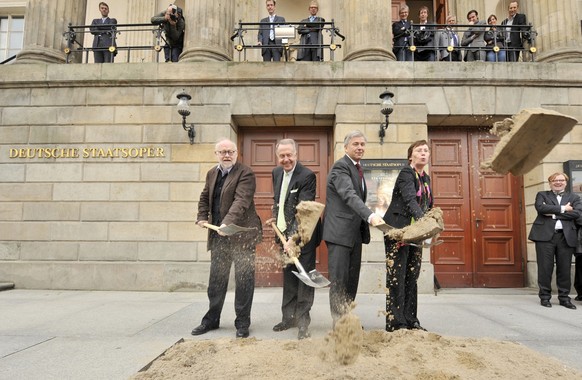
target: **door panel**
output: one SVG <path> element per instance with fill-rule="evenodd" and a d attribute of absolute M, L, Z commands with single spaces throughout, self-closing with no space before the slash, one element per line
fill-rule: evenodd
<path fill-rule="evenodd" d="M 522 231 L 520 200 L 522 196 L 521 179 L 509 175 L 500 175 L 494 172 L 481 169 L 479 165 L 493 153 L 497 138 L 482 130 L 452 129 L 431 129 L 429 135 L 431 142 L 431 163 L 430 168 L 435 204 L 443 210 L 446 230 L 440 235 L 444 243 L 434 248 L 431 253 L 436 275 L 441 286 L 448 287 L 523 287 L 524 277 Z"/>
<path fill-rule="evenodd" d="M 316 201 L 325 204 L 325 192 L 329 162 L 329 153 L 328 144 L 330 133 L 329 129 L 298 128 L 294 129 L 286 128 L 285 132 L 268 131 L 263 128 L 249 128 L 241 131 L 242 161 L 253 169 L 257 179 L 257 188 L 255 196 L 255 200 L 257 211 L 263 223 L 272 216 L 273 197 L 272 170 L 279 164 L 275 154 L 276 143 L 283 138 L 292 138 L 297 142 L 298 159 L 303 165 L 311 169 L 316 174 L 317 180 Z M 264 228 L 263 233 L 263 242 L 257 246 L 256 265 L 256 285 L 264 287 L 273 286 L 282 286 L 282 278 L 281 263 L 279 259 L 279 249 L 275 242 L 274 232 L 269 228 Z M 316 269 L 327 276 L 327 252 L 325 244 L 321 244 L 316 253 Z"/>

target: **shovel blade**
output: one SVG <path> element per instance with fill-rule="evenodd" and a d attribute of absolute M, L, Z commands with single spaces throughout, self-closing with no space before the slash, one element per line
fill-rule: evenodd
<path fill-rule="evenodd" d="M 304 283 L 309 286 L 316 288 L 322 288 L 327 286 L 331 283 L 325 277 L 315 269 L 308 273 L 301 273 L 294 271 L 291 272 L 300 279 Z"/>
<path fill-rule="evenodd" d="M 219 230 L 223 233 L 228 236 L 230 236 L 240 232 L 246 232 L 256 230 L 256 227 L 248 228 L 250 227 L 244 227 L 233 224 L 229 225 L 227 225 L 219 228 Z"/>

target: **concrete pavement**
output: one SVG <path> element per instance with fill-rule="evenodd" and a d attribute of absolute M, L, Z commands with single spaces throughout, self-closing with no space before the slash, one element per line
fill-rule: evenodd
<path fill-rule="evenodd" d="M 0 291 L 0 379 L 126 379 L 138 371 L 180 339 L 214 339 L 220 337 L 234 337 L 233 293 L 229 291 L 222 316 L 221 328 L 198 337 L 190 336 L 191 329 L 198 325 L 208 305 L 206 293 L 186 293 L 19 290 Z M 554 306 L 550 308 L 540 307 L 536 289 L 443 289 L 437 295 L 419 294 L 419 317 L 423 326 L 429 331 L 448 336 L 483 337 L 519 342 L 537 351 L 558 358 L 567 365 L 582 371 L 582 303 L 574 301 L 579 309 L 569 310 L 558 305 L 556 297 L 552 299 Z M 256 289 L 252 313 L 251 335 L 259 339 L 296 339 L 297 329 L 276 333 L 271 328 L 280 320 L 281 288 Z M 366 330 L 383 329 L 384 317 L 381 312 L 384 304 L 384 296 L 380 294 L 358 294 L 356 312 Z M 331 326 L 327 289 L 318 289 L 312 313 L 311 334 L 315 337 L 324 337 Z"/>

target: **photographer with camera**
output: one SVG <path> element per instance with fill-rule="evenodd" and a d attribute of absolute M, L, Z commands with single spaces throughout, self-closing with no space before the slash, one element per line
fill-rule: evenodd
<path fill-rule="evenodd" d="M 183 50 L 184 39 L 185 21 L 182 9 L 173 4 L 171 4 L 166 11 L 162 12 L 158 15 L 151 18 L 151 23 L 155 25 L 159 25 L 164 31 L 166 43 L 164 47 L 165 61 L 178 62 L 179 57 Z"/>

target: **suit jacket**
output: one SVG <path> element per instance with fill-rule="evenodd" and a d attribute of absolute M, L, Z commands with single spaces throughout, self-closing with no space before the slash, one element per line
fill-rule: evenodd
<path fill-rule="evenodd" d="M 538 214 L 532 226 L 528 239 L 534 241 L 550 241 L 555 231 L 556 220 L 561 220 L 564 235 L 568 245 L 575 248 L 577 244 L 577 231 L 575 222 L 580 216 L 580 197 L 576 194 L 565 192 L 562 196 L 561 202 L 558 204 L 557 196 L 551 191 L 541 191 L 536 194 L 535 207 Z M 566 204 L 569 202 L 574 209 L 572 212 L 561 213 L 561 206 Z"/>
<path fill-rule="evenodd" d="M 384 217 L 384 221 L 391 226 L 398 228 L 402 228 L 411 224 L 413 216 L 417 220 L 424 216 L 425 212 L 433 206 L 432 196 L 425 211 L 420 206 L 418 201 L 417 194 L 420 188 L 420 184 L 416 176 L 415 170 L 411 166 L 407 166 L 400 171 L 394 187 L 391 203 Z M 430 188 L 430 177 L 425 171 L 424 180 Z"/>
<path fill-rule="evenodd" d="M 116 46 L 115 39 L 115 31 L 113 34 L 109 33 L 112 29 L 111 25 L 116 25 L 118 21 L 114 18 L 107 17 L 103 23 L 102 18 L 94 19 L 92 21 L 90 29 L 90 33 L 94 35 L 94 38 L 92 46 L 94 48 L 103 48 L 112 46 Z"/>
<path fill-rule="evenodd" d="M 394 54 L 398 54 L 399 51 L 404 48 L 408 48 L 411 44 L 411 38 L 409 34 L 411 25 L 410 21 L 403 22 L 400 20 L 392 24 L 393 44 L 393 50 Z"/>
<path fill-rule="evenodd" d="M 461 40 L 456 31 L 450 28 L 446 28 L 437 31 L 436 36 L 437 34 L 436 40 L 438 44 L 439 56 L 439 60 L 448 59 L 450 54 L 448 50 L 447 51 L 448 46 L 453 46 L 458 53 L 459 58 L 461 54 L 459 50 Z M 453 39 L 453 42 L 450 40 Z M 454 42 L 456 39 L 456 43 Z"/>
<path fill-rule="evenodd" d="M 334 163 L 328 176 L 326 199 L 326 205 L 324 213 L 323 230 L 323 239 L 327 242 L 348 247 L 353 247 L 357 237 L 361 238 L 362 243 L 366 244 L 370 243 L 370 232 L 367 220 L 373 212 L 365 205 L 367 194 L 367 187 L 362 188 L 357 169 L 349 157 L 346 155 Z"/>
<path fill-rule="evenodd" d="M 269 16 L 260 20 L 260 24 L 268 24 L 266 25 L 260 25 L 258 33 L 257 40 L 259 42 L 264 46 L 269 44 L 270 36 L 270 26 Z M 281 16 L 275 15 L 273 23 L 284 24 L 285 22 L 285 18 Z M 276 44 L 281 44 L 281 39 L 277 38 L 275 40 Z M 276 38 L 276 33 L 275 36 Z"/>
<path fill-rule="evenodd" d="M 527 26 L 527 22 L 526 15 L 517 13 L 514 17 L 509 33 L 509 42 L 508 47 L 513 48 L 523 48 L 523 42 L 529 40 L 529 35 L 525 26 Z M 508 20 L 507 18 L 501 22 L 501 25 L 507 25 Z"/>
<path fill-rule="evenodd" d="M 298 228 L 296 217 L 296 207 L 302 201 L 314 201 L 316 194 L 316 177 L 313 171 L 297 162 L 289 183 L 283 207 L 284 215 L 287 228 L 284 234 L 287 238 L 297 232 Z M 280 205 L 280 194 L 284 171 L 282 167 L 278 166 L 272 172 L 274 195 L 273 217 L 277 219 Z M 319 222 L 310 240 L 302 249 L 302 251 L 312 251 L 321 243 L 321 227 Z"/>
<path fill-rule="evenodd" d="M 462 46 L 468 47 L 467 51 L 475 52 L 479 50 L 478 48 L 483 48 L 487 45 L 484 40 L 484 36 L 487 28 L 482 27 L 478 27 L 472 26 L 467 29 L 464 33 L 461 43 Z M 474 25 L 486 25 L 486 22 L 480 20 Z"/>
<path fill-rule="evenodd" d="M 300 44 L 305 45 L 319 45 L 323 44 L 323 40 L 322 31 L 323 25 L 313 25 L 308 17 L 305 19 L 301 20 L 301 25 L 297 29 L 298 33 L 301 35 Z M 306 48 L 298 48 L 297 60 L 302 60 L 306 56 L 307 52 Z M 313 22 L 325 22 L 324 18 L 316 16 Z M 320 48 L 317 55 L 320 60 L 323 58 L 323 48 Z"/>
<path fill-rule="evenodd" d="M 236 234 L 226 238 L 220 237 L 220 239 L 227 239 L 231 242 L 233 247 L 247 245 L 256 245 L 262 240 L 261 222 L 256 211 L 254 200 L 256 185 L 255 175 L 249 167 L 237 161 L 226 178 L 222 189 L 220 201 L 220 212 L 222 223 L 227 225 L 234 224 L 245 227 L 256 227 L 256 232 L 245 232 Z M 219 170 L 217 166 L 207 172 L 204 188 L 199 199 L 197 221 L 207 220 L 211 224 L 213 224 L 212 218 L 213 194 Z M 209 229 L 207 249 L 212 251 L 216 246 L 219 235 L 214 231 Z"/>

